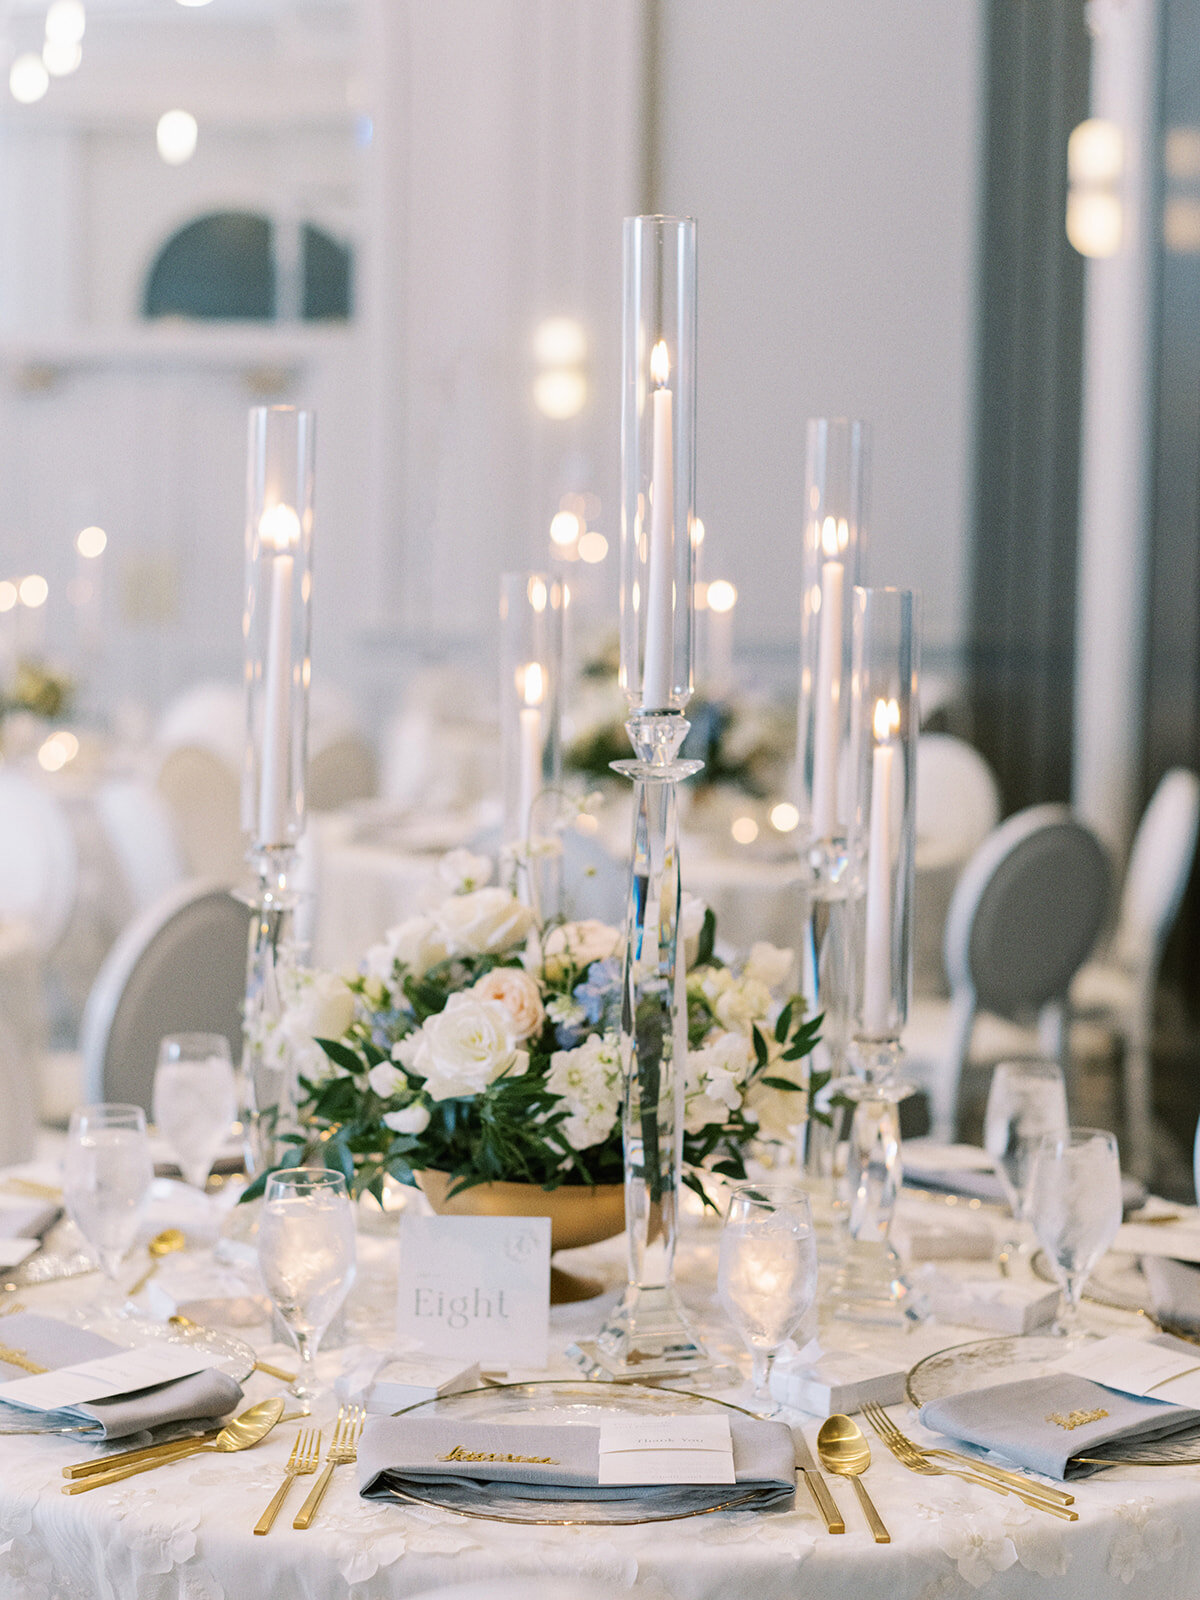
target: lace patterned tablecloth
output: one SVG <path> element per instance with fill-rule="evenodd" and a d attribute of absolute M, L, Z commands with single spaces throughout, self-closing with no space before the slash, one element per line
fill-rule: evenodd
<path fill-rule="evenodd" d="M 833 1481 L 848 1526 L 845 1537 L 829 1537 L 803 1488 L 790 1512 L 759 1515 L 728 1513 L 645 1527 L 538 1528 L 487 1523 L 432 1509 L 363 1502 L 356 1496 L 353 1469 L 338 1469 L 315 1526 L 302 1534 L 291 1527 L 300 1485 L 268 1538 L 253 1537 L 251 1526 L 277 1486 L 296 1428 L 284 1424 L 259 1448 L 234 1456 L 205 1455 L 83 1495 L 63 1497 L 61 1467 L 88 1454 L 76 1440 L 44 1436 L 0 1437 L 0 1600 L 378 1600 L 501 1575 L 563 1575 L 565 1594 L 583 1576 L 644 1600 L 824 1600 L 954 1600 L 971 1595 L 1092 1599 L 1152 1593 L 1183 1600 L 1200 1594 L 1200 1468 L 1112 1470 L 1077 1486 L 1078 1524 L 1067 1524 L 955 1479 L 915 1477 L 876 1447 L 868 1482 L 894 1542 L 874 1545 L 849 1484 Z M 387 1342 L 395 1293 L 394 1240 L 363 1239 L 360 1276 L 347 1319 L 347 1338 Z M 735 1350 L 712 1297 L 717 1234 L 693 1223 L 682 1254 L 682 1278 L 693 1309 L 724 1353 Z M 84 1304 L 98 1280 L 84 1278 L 21 1294 L 23 1303 L 47 1311 Z M 554 1348 L 595 1328 L 609 1299 L 554 1311 Z M 977 1335 L 965 1330 L 925 1328 L 914 1335 L 888 1334 L 906 1359 Z M 622 1271 L 619 1240 L 585 1254 L 615 1288 Z M 288 1356 L 265 1327 L 247 1330 L 262 1355 L 283 1362 Z M 250 1401 L 278 1391 L 278 1385 L 257 1373 L 246 1385 Z M 204 1262 L 183 1257 L 170 1264 L 180 1286 Z M 332 1379 L 343 1359 L 334 1349 L 321 1356 L 322 1371 Z M 815 1444 L 817 1419 L 806 1419 L 806 1435 Z M 913 1434 L 920 1425 L 893 1412 Z"/>

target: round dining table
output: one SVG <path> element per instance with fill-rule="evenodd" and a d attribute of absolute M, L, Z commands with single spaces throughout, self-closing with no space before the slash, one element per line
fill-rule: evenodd
<path fill-rule="evenodd" d="M 352 1466 L 338 1468 L 313 1526 L 302 1532 L 291 1527 L 304 1479 L 267 1537 L 255 1537 L 251 1528 L 279 1485 L 299 1426 L 319 1425 L 329 1443 L 338 1403 L 331 1392 L 315 1403 L 312 1419 L 281 1423 L 259 1446 L 237 1454 L 201 1454 L 84 1494 L 63 1495 L 63 1467 L 130 1442 L 91 1447 L 76 1436 L 33 1434 L 0 1436 L 0 1600 L 368 1600 L 429 1595 L 456 1585 L 522 1578 L 560 1581 L 564 1598 L 576 1582 L 644 1600 L 954 1600 L 971 1596 L 1096 1600 L 1153 1593 L 1162 1600 L 1200 1596 L 1200 1466 L 1117 1466 L 1073 1485 L 1079 1521 L 1067 1522 L 952 1476 L 918 1476 L 905 1468 L 871 1435 L 870 1493 L 891 1534 L 890 1544 L 875 1543 L 849 1483 L 830 1478 L 847 1530 L 831 1536 L 804 1486 L 785 1510 L 730 1511 L 642 1525 L 510 1525 L 423 1505 L 361 1500 Z M 360 1230 L 358 1276 L 338 1335 L 318 1358 L 322 1378 L 332 1382 L 366 1343 L 384 1350 L 393 1343 L 398 1253 L 395 1217 L 375 1217 Z M 741 1350 L 714 1297 L 720 1229 L 693 1213 L 686 1217 L 676 1273 L 683 1297 L 719 1363 L 737 1363 Z M 567 1344 L 597 1330 L 625 1275 L 620 1238 L 575 1254 L 571 1262 L 607 1284 L 603 1296 L 551 1311 L 552 1375 L 570 1376 Z M 978 1330 L 926 1323 L 904 1331 L 839 1322 L 821 1325 L 824 1348 L 871 1350 L 907 1367 L 935 1349 L 982 1337 Z M 260 1295 L 244 1245 L 245 1264 L 217 1265 L 200 1229 L 188 1250 L 163 1262 L 155 1280 L 158 1309 L 222 1287 Z M 75 1314 L 102 1295 L 102 1280 L 92 1273 L 9 1294 L 29 1310 Z M 264 1322 L 238 1329 L 263 1359 L 280 1366 L 295 1360 Z M 1088 1312 L 1103 1329 L 1135 1330 L 1145 1322 L 1132 1314 L 1091 1307 Z M 245 1383 L 246 1403 L 284 1392 L 279 1381 L 256 1371 Z M 890 1414 L 911 1437 L 929 1439 L 910 1407 L 900 1404 Z M 819 1417 L 781 1412 L 815 1449 Z"/>

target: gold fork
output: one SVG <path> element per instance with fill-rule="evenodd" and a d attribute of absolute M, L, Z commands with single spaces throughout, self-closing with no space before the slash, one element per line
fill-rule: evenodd
<path fill-rule="evenodd" d="M 1069 1521 L 1078 1520 L 1078 1514 L 1060 1500 L 1042 1498 L 1028 1481 L 1023 1488 L 1016 1484 L 1001 1482 L 972 1469 L 964 1457 L 962 1467 L 943 1467 L 930 1460 L 929 1455 L 900 1432 L 876 1404 L 868 1402 L 863 1408 L 863 1414 L 895 1458 L 908 1469 L 923 1475 L 951 1475 L 982 1486 L 1002 1495 L 1012 1494 L 1030 1506 Z M 951 1451 L 938 1453 L 952 1455 Z"/>
<path fill-rule="evenodd" d="M 365 1419 L 365 1410 L 359 1406 L 339 1407 L 337 1422 L 323 1471 L 294 1520 L 293 1527 L 300 1530 L 306 1529 L 311 1525 L 336 1466 L 355 1462 L 357 1458 L 357 1445 Z"/>
<path fill-rule="evenodd" d="M 286 1498 L 295 1477 L 314 1473 L 320 1462 L 321 1432 L 310 1429 L 299 1433 L 287 1462 L 283 1482 L 253 1529 L 255 1535 L 264 1535 L 269 1532 Z"/>
<path fill-rule="evenodd" d="M 1075 1497 L 1070 1493 L 1039 1481 L 1031 1480 L 1023 1474 L 941 1447 L 919 1446 L 905 1435 L 877 1402 L 868 1402 L 863 1409 L 877 1432 L 885 1428 L 900 1442 L 917 1451 L 926 1458 L 934 1457 L 953 1463 L 953 1469 L 965 1469 L 976 1475 L 996 1481 L 1016 1491 L 1033 1493 L 1040 1499 L 1053 1501 L 1064 1506 L 1074 1505 Z"/>

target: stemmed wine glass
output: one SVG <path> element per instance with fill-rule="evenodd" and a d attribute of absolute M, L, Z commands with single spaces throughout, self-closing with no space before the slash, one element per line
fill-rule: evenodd
<path fill-rule="evenodd" d="M 995 1066 L 989 1088 L 984 1124 L 984 1146 L 994 1161 L 1015 1223 L 1019 1226 L 1028 1219 L 1029 1185 L 1033 1152 L 1042 1136 L 1063 1132 L 1068 1126 L 1066 1094 L 1061 1068 L 1051 1060 L 1038 1059 L 1004 1061 Z M 1020 1242 L 1014 1237 L 1001 1247 L 1000 1260 L 1003 1271 Z"/>
<path fill-rule="evenodd" d="M 752 1356 L 752 1398 L 770 1401 L 769 1382 L 771 1365 L 780 1346 L 795 1331 L 815 1297 L 817 1274 L 817 1256 L 810 1202 L 806 1192 L 788 1185 L 746 1184 L 732 1191 L 721 1239 L 717 1286 L 721 1302 Z"/>
<path fill-rule="evenodd" d="M 153 1092 L 153 1117 L 158 1130 L 171 1147 L 186 1182 L 203 1191 L 214 1160 L 237 1114 L 236 1087 L 228 1040 L 220 1034 L 190 1033 L 165 1036 L 160 1045 Z"/>
<path fill-rule="evenodd" d="M 1090 1272 L 1113 1241 L 1122 1220 L 1122 1196 L 1117 1141 L 1110 1132 L 1074 1126 L 1062 1132 L 1048 1134 L 1039 1141 L 1033 1159 L 1029 1190 L 1029 1208 L 1035 1231 L 1063 1292 L 1063 1304 L 1053 1332 L 1077 1340 L 1083 1333 L 1079 1310 L 1081 1294 Z"/>
<path fill-rule="evenodd" d="M 77 1108 L 71 1115 L 64 1161 L 64 1202 L 72 1219 L 97 1256 L 104 1273 L 115 1286 L 120 1263 L 135 1241 L 143 1205 L 154 1176 L 144 1113 L 137 1105 L 101 1103 Z"/>
<path fill-rule="evenodd" d="M 322 1336 L 345 1300 L 356 1274 L 355 1220 L 343 1175 L 328 1169 L 299 1167 L 275 1172 L 267 1180 L 258 1234 L 258 1257 L 263 1282 L 301 1357 L 301 1370 L 293 1391 L 306 1402 L 320 1392 L 313 1365 Z"/>

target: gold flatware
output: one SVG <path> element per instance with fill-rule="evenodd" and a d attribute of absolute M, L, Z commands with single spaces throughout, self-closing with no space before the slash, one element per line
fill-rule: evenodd
<path fill-rule="evenodd" d="M 826 1470 L 851 1479 L 876 1543 L 891 1543 L 890 1535 L 861 1480 L 861 1475 L 869 1468 L 871 1459 L 870 1447 L 861 1430 L 851 1418 L 843 1414 L 834 1414 L 823 1423 L 818 1433 L 817 1446 L 819 1459 Z"/>
<path fill-rule="evenodd" d="M 817 1466 L 801 1430 L 797 1427 L 792 1429 L 796 1468 L 802 1475 L 830 1534 L 845 1534 L 845 1524 L 837 1505 Z"/>
<path fill-rule="evenodd" d="M 986 1463 L 972 1463 L 969 1459 L 948 1451 L 926 1450 L 916 1445 L 897 1429 L 878 1405 L 869 1403 L 863 1407 L 863 1414 L 896 1459 L 908 1469 L 923 1475 L 953 1475 L 965 1481 L 975 1483 L 1003 1495 L 1012 1494 L 1030 1506 L 1071 1521 L 1078 1520 L 1078 1514 L 1069 1508 L 1074 1498 L 1068 1495 L 1058 1499 L 1042 1498 L 1040 1491 L 1042 1486 L 1029 1480 L 1017 1482 L 1001 1481 L 975 1469 L 986 1467 Z M 928 1458 L 933 1455 L 944 1456 L 965 1463 L 958 1467 L 938 1465 Z M 1059 1491 L 1048 1490 L 1047 1494 L 1058 1495 Z M 1015 1475 L 1005 1474 L 1005 1479 Z"/>
<path fill-rule="evenodd" d="M 974 1473 L 994 1478 L 1017 1490 L 1032 1492 L 1040 1498 L 1054 1500 L 1065 1506 L 1074 1505 L 1075 1498 L 1073 1494 L 1037 1480 L 1031 1479 L 1019 1471 L 1007 1469 L 943 1447 L 920 1446 L 903 1433 L 881 1405 L 875 1402 L 866 1402 L 862 1408 L 863 1414 L 883 1439 L 885 1431 L 897 1440 L 926 1456 L 937 1457 L 960 1465 Z"/>
<path fill-rule="evenodd" d="M 62 1188 L 15 1176 L 9 1176 L 0 1183 L 0 1191 L 25 1197 L 61 1202 L 63 1198 Z"/>
<path fill-rule="evenodd" d="M 256 1359 L 252 1369 L 260 1372 L 290 1384 L 295 1382 L 297 1375 Z M 201 1329 L 205 1326 L 181 1314 L 176 1313 L 167 1318 L 170 1324 L 187 1328 Z"/>
<path fill-rule="evenodd" d="M 200 1434 L 191 1434 L 160 1441 L 155 1444 L 101 1456 L 61 1469 L 65 1478 L 74 1479 L 91 1476 L 143 1460 L 167 1459 L 196 1446 L 208 1443 L 217 1438 L 221 1430 L 215 1427 Z M 303 1411 L 284 1412 L 278 1420 L 279 1424 L 300 1420 L 309 1414 Z"/>
<path fill-rule="evenodd" d="M 365 1421 L 365 1410 L 357 1406 L 340 1407 L 325 1467 L 294 1520 L 293 1527 L 299 1530 L 307 1529 L 311 1525 L 336 1466 L 356 1462 L 358 1441 Z"/>
<path fill-rule="evenodd" d="M 283 1400 L 277 1397 L 251 1407 L 222 1428 L 212 1442 L 183 1442 L 178 1450 L 80 1478 L 63 1486 L 62 1494 L 75 1494 L 113 1483 L 163 1465 L 170 1464 L 196 1454 L 214 1452 L 225 1453 L 243 1450 L 258 1444 L 282 1418 Z"/>
<path fill-rule="evenodd" d="M 31 1360 L 25 1351 L 0 1343 L 0 1362 L 20 1369 L 32 1374 L 45 1374 L 49 1369 Z"/>
<path fill-rule="evenodd" d="M 147 1269 L 127 1292 L 130 1299 L 137 1295 L 157 1270 L 163 1257 L 186 1249 L 186 1238 L 183 1232 L 176 1228 L 167 1228 L 156 1235 L 148 1242 L 147 1249 L 152 1259 Z"/>
<path fill-rule="evenodd" d="M 269 1532 L 285 1500 L 296 1476 L 313 1474 L 319 1464 L 322 1433 L 310 1429 L 301 1431 L 298 1435 L 286 1465 L 284 1480 L 252 1531 L 255 1535 L 265 1535 Z"/>

